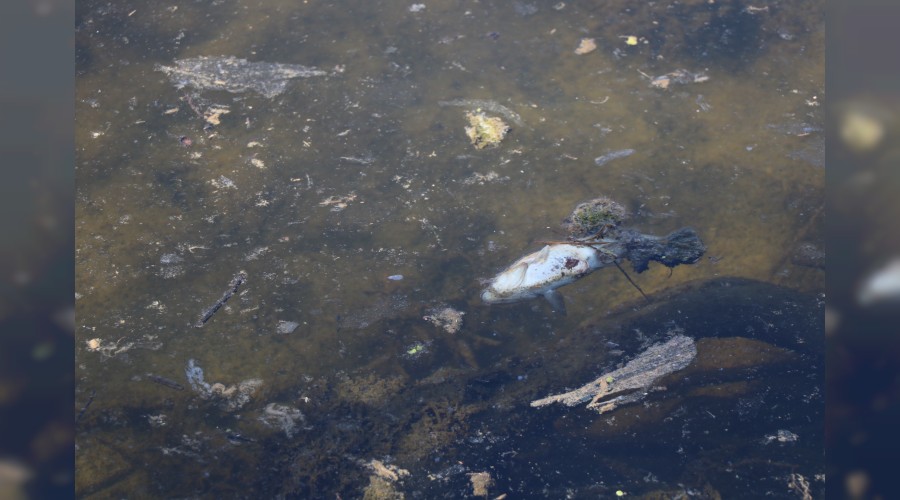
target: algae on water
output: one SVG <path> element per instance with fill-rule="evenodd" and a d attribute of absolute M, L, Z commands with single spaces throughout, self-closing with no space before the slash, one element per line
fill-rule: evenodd
<path fill-rule="evenodd" d="M 563 222 L 563 228 L 574 238 L 585 238 L 595 236 L 603 236 L 604 230 L 617 228 L 627 217 L 626 211 L 622 205 L 606 197 L 599 197 L 577 205 L 571 214 Z"/>
<path fill-rule="evenodd" d="M 499 118 L 495 117 L 490 117 L 479 111 L 473 112 L 467 112 L 466 116 L 469 122 L 470 126 L 465 127 L 466 133 L 477 150 L 478 149 L 496 146 L 500 143 L 509 131 L 510 127 Z"/>

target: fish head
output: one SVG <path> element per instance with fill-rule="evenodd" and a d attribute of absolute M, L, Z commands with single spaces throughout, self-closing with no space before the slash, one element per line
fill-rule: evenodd
<path fill-rule="evenodd" d="M 487 303 L 501 303 L 518 301 L 530 297 L 529 290 L 523 284 L 528 270 L 529 264 L 521 259 L 489 281 L 488 286 L 482 291 L 481 296 L 482 300 Z"/>

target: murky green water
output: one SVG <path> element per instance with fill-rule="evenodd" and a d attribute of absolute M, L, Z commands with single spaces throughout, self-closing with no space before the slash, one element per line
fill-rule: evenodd
<path fill-rule="evenodd" d="M 734 437 L 703 415 L 737 410 L 755 389 L 723 390 L 722 398 L 682 391 L 686 404 L 635 406 L 617 418 L 659 422 L 640 429 L 602 430 L 611 417 L 580 408 L 547 411 L 528 408 L 529 400 L 579 385 L 641 350 L 632 333 L 617 330 L 637 316 L 661 321 L 644 333 L 657 336 L 674 327 L 722 323 L 734 331 L 684 331 L 696 337 L 758 336 L 762 324 L 785 334 L 761 340 L 801 354 L 791 329 L 818 332 L 814 302 L 803 310 L 775 307 L 722 320 L 715 306 L 662 321 L 616 269 L 605 269 L 563 289 L 569 314 L 562 318 L 540 301 L 488 307 L 479 300 L 480 281 L 541 244 L 564 236 L 558 224 L 579 201 L 607 194 L 630 209 L 633 226 L 658 235 L 689 224 L 709 248 L 702 262 L 669 270 L 659 265 L 633 278 L 658 304 L 716 277 L 745 278 L 793 289 L 777 304 L 794 303 L 823 290 L 823 271 L 797 258 L 799 244 L 822 246 L 824 55 L 824 4 L 761 4 L 701 1 L 675 2 L 516 2 L 431 1 L 415 13 L 411 2 L 211 2 L 154 6 L 79 2 L 76 51 L 78 409 L 91 402 L 78 423 L 78 496 L 360 497 L 370 480 L 364 463 L 376 458 L 412 472 L 394 488 L 416 498 L 468 494 L 468 473 L 493 470 L 492 496 L 603 496 L 622 488 L 632 496 L 681 488 L 733 496 L 763 482 L 777 497 L 797 494 L 786 486 L 789 472 L 799 471 L 819 490 L 821 433 L 800 434 L 800 446 L 758 443 L 778 428 L 737 411 L 732 423 L 748 430 Z M 280 96 L 175 87 L 156 66 L 196 56 L 225 56 L 318 67 L 328 75 L 293 80 Z M 486 99 L 511 109 L 523 119 L 497 148 L 476 150 L 465 135 L 465 107 L 439 105 L 440 101 Z M 760 394 L 783 399 L 792 419 L 821 423 L 822 392 L 802 404 L 772 388 L 798 377 L 817 388 L 815 374 L 762 363 L 733 377 L 768 386 Z M 703 429 L 713 432 L 706 445 L 755 463 L 779 445 L 776 462 L 794 466 L 775 472 L 752 467 L 742 480 L 704 472 L 694 436 Z M 211 385 L 261 379 L 261 387 L 239 409 L 192 390 L 184 372 L 193 358 Z M 193 326 L 241 270 L 248 280 L 201 329 Z M 464 313 L 462 329 L 452 335 L 422 318 L 448 306 Z M 647 79 L 681 69 L 709 76 L 708 81 L 656 88 Z M 229 108 L 213 128 L 197 115 L 216 105 Z M 597 167 L 593 158 L 628 147 L 636 153 Z M 582 56 L 573 53 L 583 37 L 595 38 L 598 49 Z M 183 391 L 152 382 L 149 373 L 184 385 Z M 646 445 L 650 436 L 665 444 L 666 453 Z M 707 375 L 714 388 L 730 382 Z"/>

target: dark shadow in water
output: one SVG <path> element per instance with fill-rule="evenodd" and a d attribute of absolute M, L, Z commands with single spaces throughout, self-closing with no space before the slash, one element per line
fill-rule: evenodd
<path fill-rule="evenodd" d="M 670 498 L 683 494 L 705 498 L 746 498 L 749 493 L 792 499 L 798 494 L 787 486 L 793 474 L 800 474 L 809 484 L 815 499 L 823 495 L 822 468 L 824 392 L 823 302 L 819 297 L 760 282 L 738 279 L 720 279 L 683 286 L 653 297 L 653 304 L 602 317 L 546 341 L 540 351 L 509 355 L 477 370 L 450 356 L 450 347 L 465 335 L 433 342 L 433 354 L 418 360 L 388 359 L 391 375 L 375 384 L 400 384 L 396 392 L 377 399 L 378 388 L 362 402 L 324 398 L 335 386 L 314 381 L 304 389 L 314 396 L 302 434 L 288 441 L 277 435 L 231 449 L 233 454 L 251 447 L 269 448 L 264 460 L 247 471 L 236 468 L 229 481 L 211 482 L 192 491 L 218 496 L 235 492 L 233 485 L 250 480 L 255 491 L 265 496 L 282 495 L 289 498 L 359 497 L 370 473 L 361 465 L 374 457 L 387 457 L 412 474 L 395 487 L 413 498 L 457 498 L 471 493 L 469 473 L 489 471 L 495 482 L 490 497 L 506 493 L 516 497 L 571 498 L 613 497 L 616 491 Z M 599 416 L 583 406 L 530 408 L 531 400 L 575 387 L 623 363 L 677 330 L 696 340 L 698 355 L 689 367 L 658 380 L 643 402 L 624 406 Z M 384 328 L 399 335 L 416 325 L 408 321 L 388 321 Z M 350 375 L 339 383 L 364 383 L 368 375 Z"/>
<path fill-rule="evenodd" d="M 689 57 L 702 61 L 709 60 L 731 70 L 736 70 L 753 62 L 765 50 L 761 40 L 761 18 L 745 11 L 745 2 L 734 1 L 727 5 L 717 2 L 712 4 L 714 12 L 708 23 L 697 31 L 686 35 L 686 47 Z"/>

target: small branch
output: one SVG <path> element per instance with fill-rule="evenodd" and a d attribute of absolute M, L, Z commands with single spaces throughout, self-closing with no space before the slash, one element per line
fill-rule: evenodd
<path fill-rule="evenodd" d="M 75 425 L 77 425 L 80 420 L 85 412 L 86 412 L 88 408 L 92 403 L 94 399 L 96 391 L 92 390 L 91 394 L 87 402 L 80 411 L 75 420 Z"/>
<path fill-rule="evenodd" d="M 244 283 L 247 277 L 246 273 L 244 271 L 240 271 L 232 280 L 229 284 L 229 287 L 220 299 L 208 309 L 204 312 L 194 326 L 197 328 L 203 327 L 206 322 L 225 304 L 238 289 L 242 283 Z"/>
<path fill-rule="evenodd" d="M 633 281 L 624 269 L 620 266 L 618 262 L 614 261 L 613 262 L 616 266 L 623 274 L 630 283 L 638 290 L 648 303 L 651 303 L 651 301 L 641 288 Z"/>

